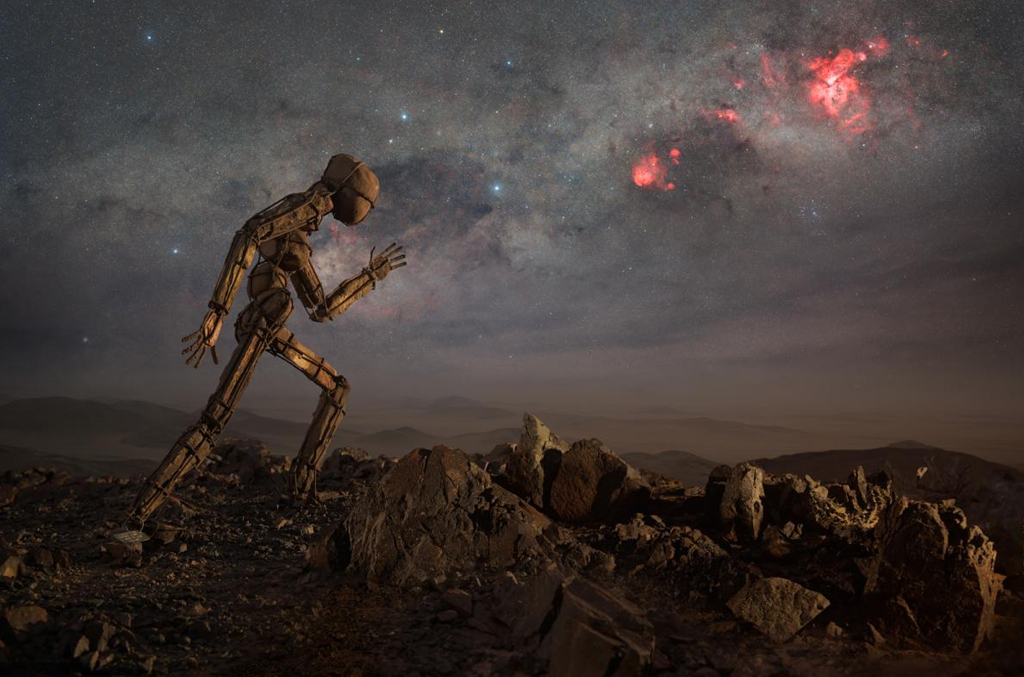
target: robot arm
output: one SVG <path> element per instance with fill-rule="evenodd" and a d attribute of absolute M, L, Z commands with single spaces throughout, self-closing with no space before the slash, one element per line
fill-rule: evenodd
<path fill-rule="evenodd" d="M 324 291 L 320 280 L 313 266 L 312 261 L 307 259 L 306 263 L 291 275 L 292 283 L 300 300 L 309 313 L 311 318 L 317 321 L 321 321 L 314 316 L 321 308 L 325 300 Z"/>
<path fill-rule="evenodd" d="M 246 271 L 252 262 L 259 244 L 288 232 L 310 225 L 315 229 L 323 217 L 331 210 L 333 205 L 331 189 L 319 181 L 305 192 L 289 195 L 249 219 L 241 229 L 237 231 L 215 287 L 209 307 L 222 316 L 227 315 L 240 287 Z"/>
<path fill-rule="evenodd" d="M 333 319 L 344 312 L 357 300 L 375 288 L 376 282 L 382 280 L 390 271 L 406 265 L 404 254 L 398 255 L 403 248 L 392 242 L 381 254 L 374 257 L 372 250 L 369 264 L 357 275 L 342 282 L 328 295 L 322 299 L 318 305 L 311 310 L 310 317 L 315 321 L 320 322 Z M 305 303 L 305 291 L 300 293 Z"/>

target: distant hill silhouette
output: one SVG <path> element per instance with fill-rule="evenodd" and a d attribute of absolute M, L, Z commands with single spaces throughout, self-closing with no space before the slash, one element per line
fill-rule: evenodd
<path fill-rule="evenodd" d="M 622 454 L 622 458 L 635 467 L 660 474 L 667 477 L 679 480 L 688 486 L 706 485 L 709 472 L 720 463 L 715 462 L 686 451 L 676 450 L 668 450 L 663 452 L 653 453 L 635 452 Z"/>
<path fill-rule="evenodd" d="M 917 484 L 916 478 L 918 469 L 927 465 L 930 469 L 922 479 L 924 486 L 937 486 L 957 480 L 953 475 L 959 475 L 973 484 L 984 484 L 1000 479 L 1006 479 L 1017 482 L 1024 480 L 1024 472 L 1012 467 L 989 461 L 967 453 L 946 450 L 918 442 L 907 440 L 872 449 L 851 449 L 796 453 L 772 458 L 760 458 L 752 461 L 770 472 L 810 475 L 822 481 L 845 481 L 852 469 L 860 465 L 869 473 L 885 470 L 895 473 L 896 477 L 911 487 Z"/>
<path fill-rule="evenodd" d="M 144 459 L 101 458 L 93 459 L 73 458 L 55 454 L 47 454 L 31 449 L 0 444 L 0 472 L 10 470 L 24 470 L 29 468 L 40 467 L 59 469 L 77 476 L 128 476 L 148 473 L 157 466 L 155 461 Z"/>

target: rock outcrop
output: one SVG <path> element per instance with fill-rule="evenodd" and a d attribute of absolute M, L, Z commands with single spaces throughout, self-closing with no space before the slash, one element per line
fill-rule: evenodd
<path fill-rule="evenodd" d="M 964 651 L 975 651 L 993 630 L 995 602 L 1000 588 L 1000 578 L 994 571 L 996 553 L 992 544 L 977 526 L 969 526 L 962 510 L 949 503 L 938 504 L 902 499 L 891 506 L 879 527 L 880 550 L 867 566 L 868 576 L 865 591 L 877 609 L 873 624 L 887 637 L 906 642 L 915 642 L 935 647 L 951 647 Z"/>
<path fill-rule="evenodd" d="M 644 575 L 662 581 L 666 587 L 684 592 L 683 596 L 693 605 L 709 600 L 722 602 L 746 583 L 750 574 L 747 565 L 731 556 L 704 532 L 687 526 L 667 526 L 659 517 L 637 514 L 630 522 L 617 525 L 614 530 L 614 544 L 610 546 L 615 554 L 617 570 L 630 576 Z"/>
<path fill-rule="evenodd" d="M 719 512 L 719 516 L 723 525 L 729 530 L 734 531 L 738 537 L 747 540 L 756 540 L 760 534 L 764 511 L 763 501 L 764 497 L 764 472 L 760 467 L 744 463 L 736 467 L 729 476 L 724 485 Z"/>
<path fill-rule="evenodd" d="M 344 524 L 334 536 L 337 566 L 359 573 L 372 582 L 410 586 L 481 568 L 503 568 L 551 558 L 555 544 L 551 537 L 557 530 L 548 519 L 516 496 L 492 482 L 490 477 L 463 453 L 443 446 L 430 449 L 418 449 L 403 457 L 366 496 L 355 505 Z"/>
<path fill-rule="evenodd" d="M 513 449 L 504 465 L 500 479 L 503 485 L 558 521 L 573 524 L 623 519 L 647 502 L 651 495 L 651 487 L 639 472 L 596 439 L 585 439 L 569 445 L 551 431 L 537 418 L 527 413 L 524 417 L 524 426 L 519 444 Z"/>
<path fill-rule="evenodd" d="M 504 476 L 508 488 L 538 508 L 543 508 L 546 501 L 546 491 L 549 486 L 546 479 L 545 456 L 550 452 L 549 465 L 557 462 L 562 452 L 568 451 L 570 445 L 555 434 L 542 422 L 536 417 L 528 413 L 523 414 L 523 427 L 518 444 L 509 451 L 508 457 L 504 464 Z"/>

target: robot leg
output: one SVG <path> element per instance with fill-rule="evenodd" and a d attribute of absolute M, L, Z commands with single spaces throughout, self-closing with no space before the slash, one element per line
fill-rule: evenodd
<path fill-rule="evenodd" d="M 293 464 L 290 483 L 293 496 L 302 499 L 315 497 L 315 482 L 329 444 L 346 413 L 345 409 L 350 388 L 346 379 L 335 371 L 325 360 L 299 341 L 288 328 L 280 328 L 274 338 L 268 350 L 291 364 L 323 389 L 318 405 L 298 455 Z"/>
<path fill-rule="evenodd" d="M 240 314 L 236 326 L 237 347 L 225 367 L 216 390 L 210 398 L 197 423 L 189 428 L 177 441 L 159 466 L 146 481 L 132 507 L 130 517 L 138 524 L 143 524 L 167 498 L 180 478 L 196 467 L 208 456 L 217 438 L 227 424 L 254 372 L 257 362 L 292 310 L 291 297 L 285 289 L 274 289 L 260 295 Z"/>

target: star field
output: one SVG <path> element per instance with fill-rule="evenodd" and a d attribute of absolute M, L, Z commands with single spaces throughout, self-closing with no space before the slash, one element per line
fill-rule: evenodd
<path fill-rule="evenodd" d="M 788 410 L 939 407 L 960 411 L 1014 411 L 1024 395 L 1024 217 L 1024 86 L 1024 8 L 1014 1 L 535 2 L 510 3 L 95 2 L 68 12 L 62 2 L 8 2 L 3 9 L 0 193 L 3 290 L 0 294 L 3 395 L 74 393 L 202 402 L 218 372 L 205 365 L 199 375 L 181 365 L 179 338 L 198 327 L 235 229 L 282 195 L 309 187 L 335 152 L 353 153 L 378 173 L 382 196 L 366 223 L 350 230 L 328 218 L 313 238 L 315 266 L 328 290 L 364 265 L 373 246 L 403 243 L 409 262 L 335 323 L 313 324 L 297 310 L 288 325 L 353 383 L 353 401 L 458 394 L 592 403 L 606 409 L 649 402 L 718 411 L 738 406 Z M 316 400 L 308 384 L 268 356 L 256 374 L 252 393 Z M 230 324 L 221 336 L 222 356 L 235 347 Z"/>

